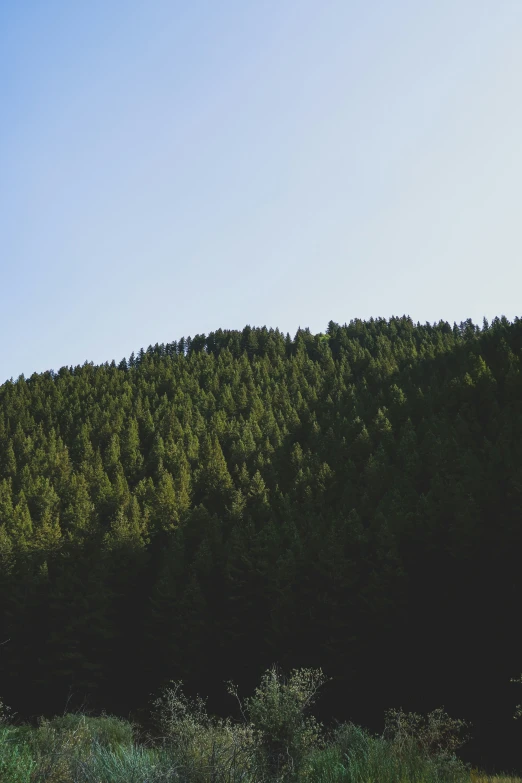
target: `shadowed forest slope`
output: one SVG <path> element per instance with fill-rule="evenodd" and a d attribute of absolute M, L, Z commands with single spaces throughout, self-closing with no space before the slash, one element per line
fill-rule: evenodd
<path fill-rule="evenodd" d="M 264 327 L 216 332 L 149 348 L 117 364 L 77 366 L 5 383 L 0 389 L 0 642 L 0 695 L 24 716 L 62 711 L 67 699 L 122 714 L 145 704 L 151 692 L 173 678 L 209 697 L 212 710 L 229 713 L 231 704 L 220 704 L 223 680 L 232 679 L 248 690 L 274 661 L 283 667 L 320 666 L 332 680 L 322 700 L 323 718 L 351 719 L 371 727 L 388 706 L 424 712 L 442 706 L 473 724 L 469 752 L 477 763 L 520 767 L 516 740 L 521 729 L 512 718 L 518 694 L 509 680 L 522 670 L 522 650 L 518 642 L 522 588 L 522 321 L 419 325 L 405 317 L 329 324 L 326 335 L 299 330 L 294 338 Z"/>

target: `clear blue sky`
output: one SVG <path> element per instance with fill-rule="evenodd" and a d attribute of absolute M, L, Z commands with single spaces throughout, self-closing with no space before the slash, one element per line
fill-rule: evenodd
<path fill-rule="evenodd" d="M 0 3 L 0 380 L 66 365 L 119 359 L 144 346 L 210 330 L 264 324 L 294 333 L 299 325 L 323 332 L 329 321 L 408 314 L 423 322 L 522 314 L 522 3 L 518 0 L 298 0 L 91 0 L 87 3 L 50 0 Z"/>

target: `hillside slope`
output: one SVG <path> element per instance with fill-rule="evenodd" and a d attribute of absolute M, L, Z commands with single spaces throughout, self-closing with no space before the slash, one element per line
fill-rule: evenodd
<path fill-rule="evenodd" d="M 64 368 L 0 386 L 0 642 L 0 694 L 24 715 L 62 710 L 67 697 L 121 712 L 144 703 L 152 691 L 171 677 L 217 700 L 226 678 L 250 687 L 268 665 L 320 666 L 334 681 L 323 702 L 325 713 L 371 725 L 389 705 L 425 711 L 441 705 L 472 722 L 483 754 L 503 752 L 499 764 L 510 765 L 507 748 L 517 694 L 508 680 L 522 670 L 517 624 L 522 588 L 522 320 L 497 319 L 490 325 L 416 325 L 407 317 L 329 325 L 324 336 L 300 329 L 294 338 L 266 328 L 222 331 L 148 349 L 118 364 Z"/>

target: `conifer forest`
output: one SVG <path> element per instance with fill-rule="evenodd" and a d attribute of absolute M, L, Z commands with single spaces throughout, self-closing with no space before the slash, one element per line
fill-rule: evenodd
<path fill-rule="evenodd" d="M 241 331 L 221 330 L 143 349 L 121 361 L 80 365 L 11 380 L 0 386 L 0 697 L 25 720 L 75 709 L 104 710 L 118 716 L 138 715 L 166 682 L 182 681 L 188 694 L 204 696 L 214 714 L 229 715 L 236 707 L 224 684 L 232 680 L 249 693 L 274 663 L 284 670 L 320 667 L 329 678 L 315 709 L 320 720 L 352 720 L 378 730 L 385 710 L 393 707 L 425 713 L 440 707 L 470 722 L 472 738 L 461 755 L 479 764 L 521 767 L 522 728 L 513 717 L 522 687 L 510 681 L 522 672 L 520 617 L 522 587 L 522 319 L 416 325 L 406 316 L 329 325 L 323 334 L 300 328 L 293 337 L 276 329 L 246 327 Z"/>

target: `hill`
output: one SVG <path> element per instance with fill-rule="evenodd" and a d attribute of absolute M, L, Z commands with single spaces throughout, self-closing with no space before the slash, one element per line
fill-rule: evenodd
<path fill-rule="evenodd" d="M 333 680 L 323 699 L 323 713 L 371 726 L 387 707 L 400 706 L 422 712 L 441 706 L 473 723 L 473 761 L 505 768 L 520 761 L 509 754 L 521 729 L 511 720 L 518 695 L 508 681 L 522 670 L 517 628 L 522 588 L 522 320 L 495 319 L 492 324 L 416 324 L 406 317 L 329 324 L 325 335 L 299 329 L 294 338 L 268 328 L 219 331 L 148 348 L 119 363 L 64 368 L 5 383 L 0 390 L 0 641 L 0 694 L 24 716 L 62 711 L 67 698 L 121 714 L 145 704 L 151 692 L 172 678 L 210 697 L 212 708 L 219 711 L 223 680 L 233 679 L 247 690 L 274 661 L 283 667 L 320 666 Z"/>

